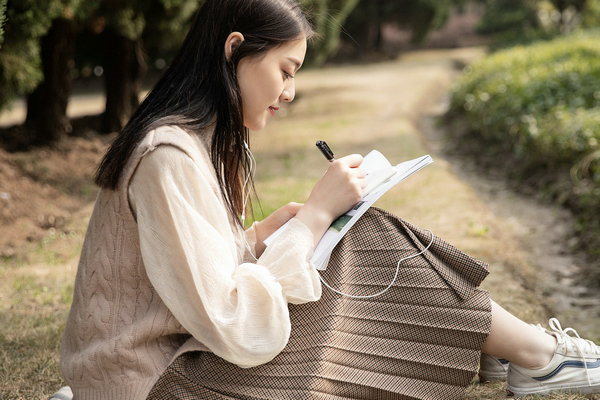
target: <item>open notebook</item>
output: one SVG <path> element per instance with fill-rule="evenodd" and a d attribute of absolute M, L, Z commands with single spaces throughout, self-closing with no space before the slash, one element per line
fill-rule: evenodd
<path fill-rule="evenodd" d="M 327 266 L 331 252 L 344 235 L 377 199 L 394 186 L 418 170 L 433 162 L 432 158 L 427 155 L 408 161 L 403 162 L 394 166 L 388 161 L 386 157 L 377 150 L 373 150 L 364 157 L 361 167 L 366 173 L 367 185 L 364 191 L 362 200 L 346 213 L 335 220 L 320 240 L 310 261 L 320 270 L 325 270 Z M 272 243 L 285 226 L 285 224 L 265 240 L 265 245 Z"/>

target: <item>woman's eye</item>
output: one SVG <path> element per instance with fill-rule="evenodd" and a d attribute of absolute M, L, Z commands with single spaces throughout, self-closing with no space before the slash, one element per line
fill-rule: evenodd
<path fill-rule="evenodd" d="M 287 79 L 293 79 L 294 77 L 294 76 L 285 71 L 283 71 L 284 78 Z"/>

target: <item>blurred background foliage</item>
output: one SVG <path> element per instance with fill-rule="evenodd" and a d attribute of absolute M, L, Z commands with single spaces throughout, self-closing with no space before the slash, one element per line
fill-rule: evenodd
<path fill-rule="evenodd" d="M 13 147 L 17 148 L 54 143 L 73 129 L 65 112 L 74 82 L 101 78 L 106 99 L 106 109 L 98 122 L 97 131 L 118 132 L 138 105 L 144 79 L 154 77 L 169 64 L 182 41 L 195 13 L 204 0 L 7 0 L 0 0 L 0 11 L 7 4 L 1 18 L 5 18 L 3 45 L 0 49 L 0 109 L 20 95 L 27 99 L 27 117 Z M 499 48 L 520 41 L 546 39 L 598 25 L 600 20 L 600 0 L 412 0 L 408 1 L 386 0 L 300 0 L 309 15 L 320 37 L 311 47 L 307 60 L 312 66 L 343 59 L 355 60 L 374 54 L 394 56 L 402 47 L 389 48 L 390 36 L 404 36 L 411 45 L 426 44 L 432 32 L 443 27 L 451 16 L 469 9 L 479 15 L 478 33 L 492 38 Z"/>
<path fill-rule="evenodd" d="M 120 130 L 137 106 L 142 84 L 147 76 L 154 77 L 168 65 L 181 43 L 202 0 L 8 0 L 6 9 L 5 42 L 0 52 L 0 108 L 8 106 L 17 96 L 25 96 L 27 103 L 27 117 L 22 127 L 8 139 L 4 138 L 4 148 L 18 149 L 53 143 L 73 130 L 66 111 L 74 80 L 79 83 L 101 77 L 106 101 L 105 111 L 97 122 L 96 131 L 111 132 Z M 410 31 L 414 42 L 423 41 L 432 29 L 442 26 L 454 2 L 449 1 L 419 0 L 400 2 L 393 0 L 301 0 L 303 7 L 307 9 L 320 39 L 312 44 L 308 60 L 311 65 L 320 65 L 332 59 L 345 42 L 362 52 L 369 52 L 371 48 L 380 49 L 384 24 L 394 25 Z"/>
<path fill-rule="evenodd" d="M 5 19 L 6 1 L 8 0 L 0 0 L 0 48 L 1 48 L 3 40 L 4 23 Z"/>
<path fill-rule="evenodd" d="M 593 0 L 484 0 L 485 8 L 478 29 L 480 33 L 493 36 L 492 49 L 503 48 L 538 40 L 549 39 L 561 34 L 566 34 L 579 29 L 600 26 L 600 1 Z"/>
<path fill-rule="evenodd" d="M 306 61 L 314 67 L 330 62 L 369 60 L 394 57 L 404 49 L 430 45 L 431 38 L 458 15 L 475 15 L 477 33 L 491 49 L 489 57 L 467 68 L 454 87 L 448 119 L 462 127 L 461 143 L 466 140 L 480 154 L 488 154 L 493 161 L 500 154 L 514 161 L 507 169 L 581 214 L 582 231 L 592 227 L 596 252 L 600 253 L 600 222 L 595 214 L 600 205 L 600 29 L 600 0 L 300 0 L 320 37 L 312 45 Z M 0 51 L 0 108 L 8 106 L 16 97 L 25 97 L 27 104 L 27 119 L 16 131 L 0 130 L 0 143 L 9 150 L 51 144 L 72 131 L 72 122 L 65 114 L 74 81 L 82 88 L 87 81 L 100 82 L 106 99 L 105 111 L 95 122 L 94 129 L 100 132 L 118 132 L 137 106 L 144 82 L 151 83 L 175 55 L 202 0 L 0 0 L 0 22 L 5 18 Z"/>
<path fill-rule="evenodd" d="M 524 45 L 520 45 L 498 51 L 478 62 L 467 67 L 453 89 L 447 120 L 454 124 L 455 143 L 476 153 L 478 158 L 489 164 L 497 164 L 495 168 L 505 172 L 522 187 L 528 187 L 571 208 L 577 215 L 583 243 L 596 257 L 600 255 L 600 146 L 600 30 L 591 28 Z M 600 275 L 595 278 L 600 284 Z"/>

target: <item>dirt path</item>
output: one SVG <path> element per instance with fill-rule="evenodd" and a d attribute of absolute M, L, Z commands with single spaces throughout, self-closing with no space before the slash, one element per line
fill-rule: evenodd
<path fill-rule="evenodd" d="M 522 265 L 507 264 L 507 268 L 511 274 L 521 281 L 523 289 L 533 291 L 539 294 L 538 302 L 543 302 L 548 313 L 557 317 L 567 325 L 575 327 L 581 335 L 600 340 L 600 295 L 582 284 L 582 268 L 586 263 L 585 253 L 575 249 L 577 240 L 574 234 L 574 217 L 570 212 L 562 208 L 514 191 L 504 179 L 491 173 L 482 173 L 474 162 L 450 151 L 444 145 L 445 137 L 444 128 L 436 126 L 435 119 L 447 110 L 447 87 L 439 87 L 440 91 L 426 101 L 418 120 L 418 125 L 431 151 L 451 164 L 451 170 L 456 176 L 474 189 L 493 215 L 498 225 L 516 244 L 515 251 L 528 269 L 524 270 Z M 450 76 L 454 75 L 455 71 L 450 71 Z"/>

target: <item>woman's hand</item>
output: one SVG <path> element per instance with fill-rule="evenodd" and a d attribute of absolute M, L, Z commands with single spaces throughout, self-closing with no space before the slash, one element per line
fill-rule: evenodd
<path fill-rule="evenodd" d="M 335 219 L 346 212 L 362 199 L 362 190 L 366 185 L 365 172 L 359 167 L 364 157 L 354 154 L 333 161 L 323 177 L 317 182 L 304 206 L 298 211 L 296 217 L 306 224 L 313 233 L 316 243 Z"/>
<path fill-rule="evenodd" d="M 255 227 L 256 239 L 255 249 L 256 257 L 259 257 L 264 251 L 266 247 L 263 242 L 267 238 L 289 220 L 296 215 L 303 205 L 300 203 L 290 202 L 277 210 L 261 221 L 256 223 Z"/>

